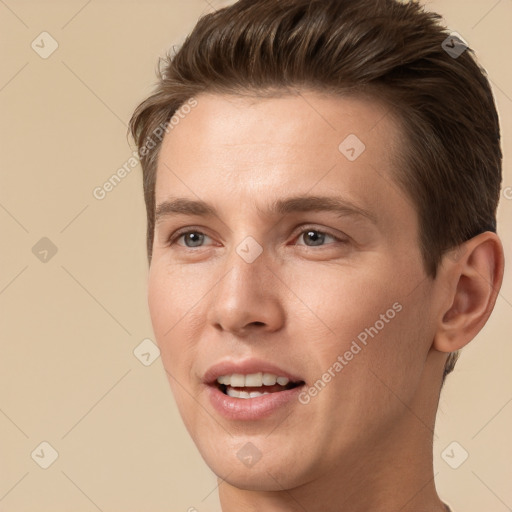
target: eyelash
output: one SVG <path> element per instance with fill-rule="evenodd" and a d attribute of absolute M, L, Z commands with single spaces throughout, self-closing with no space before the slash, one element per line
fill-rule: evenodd
<path fill-rule="evenodd" d="M 167 240 L 166 246 L 170 246 L 175 245 L 178 240 L 184 235 L 191 233 L 195 233 L 207 236 L 209 236 L 205 233 L 197 229 L 192 228 L 188 227 L 177 231 L 170 235 Z M 310 231 L 313 231 L 319 234 L 326 235 L 331 237 L 340 243 L 347 243 L 347 241 L 341 239 L 333 234 L 326 231 L 321 230 L 314 226 L 306 226 L 298 233 L 297 240 L 302 235 Z M 183 248 L 187 250 L 193 250 L 201 248 L 203 246 L 197 247 L 188 247 L 184 245 Z M 307 247 L 325 247 L 325 245 L 331 245 L 329 244 L 325 244 L 320 246 L 304 246 Z"/>

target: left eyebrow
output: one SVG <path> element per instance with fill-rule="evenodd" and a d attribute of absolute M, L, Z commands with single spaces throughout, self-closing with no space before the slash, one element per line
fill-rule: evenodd
<path fill-rule="evenodd" d="M 287 198 L 275 200 L 269 205 L 268 212 L 264 212 L 258 207 L 257 209 L 260 214 L 266 214 L 283 215 L 300 212 L 316 212 L 327 211 L 336 213 L 340 216 L 345 216 L 354 215 L 363 217 L 377 225 L 377 219 L 374 213 L 361 207 L 350 201 L 339 197 L 329 196 L 293 196 Z M 178 198 L 170 198 L 158 204 L 155 211 L 155 223 L 161 222 L 165 218 L 177 215 L 190 215 L 208 217 L 218 217 L 218 213 L 215 207 L 201 200 Z"/>

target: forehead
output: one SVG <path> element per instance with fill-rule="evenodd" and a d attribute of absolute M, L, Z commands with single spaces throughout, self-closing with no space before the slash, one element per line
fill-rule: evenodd
<path fill-rule="evenodd" d="M 164 138 L 158 159 L 156 189 L 156 205 L 170 195 L 193 198 L 210 199 L 214 202 L 244 201 L 245 205 L 253 203 L 258 211 L 264 211 L 262 205 L 281 196 L 296 193 L 334 194 L 338 191 L 355 203 L 374 207 L 383 201 L 383 192 L 390 187 L 406 201 L 407 199 L 391 177 L 394 169 L 393 156 L 400 148 L 400 128 L 384 104 L 367 98 L 333 96 L 311 91 L 303 91 L 297 94 L 263 98 L 228 95 L 203 94 L 196 97 L 197 105 L 179 118 Z M 395 202 L 396 207 L 404 206 Z"/>
<path fill-rule="evenodd" d="M 293 94 L 281 94 L 268 97 L 207 94 L 202 94 L 196 97 L 196 107 L 184 109 L 180 115 L 175 117 L 175 121 L 165 139 L 167 145 L 179 144 L 190 138 L 202 145 L 217 145 L 226 146 L 244 143 L 254 145 L 261 143 L 268 147 L 280 145 L 310 146 L 319 144 L 332 147 L 333 142 L 342 141 L 345 135 L 353 134 L 375 145 L 376 140 L 385 145 L 392 140 L 399 130 L 398 123 L 392 118 L 390 109 L 382 102 L 370 97 L 348 96 L 335 96 L 330 94 L 307 90 Z M 197 150 L 202 149 L 198 143 Z"/>

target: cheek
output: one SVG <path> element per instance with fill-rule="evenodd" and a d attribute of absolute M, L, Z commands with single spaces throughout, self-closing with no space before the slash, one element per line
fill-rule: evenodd
<path fill-rule="evenodd" d="M 361 414 L 392 418 L 403 412 L 404 404 L 411 404 L 421 380 L 425 362 L 430 345 L 428 330 L 428 319 L 422 312 L 421 302 L 409 296 L 392 293 L 382 297 L 382 301 L 375 302 L 376 309 L 366 316 L 364 324 L 353 324 L 352 337 L 344 343 L 351 345 L 357 355 L 351 356 L 349 351 L 345 352 L 353 359 L 347 364 L 345 375 L 346 379 L 339 391 L 344 397 L 347 393 L 352 396 L 352 404 L 366 404 L 363 408 L 370 408 Z"/>
<path fill-rule="evenodd" d="M 173 333 L 187 323 L 187 316 L 193 312 L 195 306 L 200 307 L 208 289 L 208 283 L 203 279 L 204 275 L 198 270 L 186 273 L 182 270 L 180 266 L 167 264 L 163 257 L 153 261 L 150 269 L 148 281 L 148 305 L 156 336 L 162 338 L 163 336 L 171 338 Z"/>
<path fill-rule="evenodd" d="M 310 318 L 324 330 L 330 341 L 319 339 L 310 341 L 318 354 L 338 353 L 349 348 L 352 340 L 359 339 L 364 347 L 365 342 L 388 331 L 390 326 L 400 314 L 400 305 L 393 306 L 401 295 L 395 284 L 386 280 L 385 276 L 375 273 L 370 275 L 348 268 L 326 272 L 319 271 L 313 280 L 302 278 L 297 293 L 308 307 Z M 305 317 L 298 315 L 297 319 L 300 324 Z"/>
<path fill-rule="evenodd" d="M 337 382 L 331 390 L 337 395 L 336 387 L 346 398 L 348 389 L 351 396 L 359 396 L 361 400 L 371 399 L 380 394 L 389 394 L 386 385 L 395 390 L 404 390 L 406 397 L 418 381 L 430 344 L 428 338 L 428 319 L 423 307 L 427 298 L 422 296 L 421 287 L 412 293 L 406 276 L 396 276 L 396 269 L 392 272 L 379 271 L 378 266 L 374 266 L 371 274 L 345 271 L 330 275 L 319 273 L 316 279 L 307 286 L 306 280 L 301 280 L 302 297 L 308 297 L 307 302 L 313 321 L 309 322 L 299 315 L 295 318 L 302 325 L 310 324 L 304 332 L 313 333 L 309 340 L 303 340 L 311 356 L 309 365 L 312 373 L 319 377 L 330 370 L 344 377 L 332 379 Z M 336 395 L 336 400 L 344 399 Z"/>
<path fill-rule="evenodd" d="M 148 282 L 148 303 L 151 321 L 156 340 L 161 352 L 162 360 L 165 368 L 173 374 L 184 368 L 183 362 L 190 350 L 187 341 L 191 337 L 184 335 L 184 330 L 187 324 L 187 315 L 193 306 L 195 293 L 190 293 L 194 288 L 186 288 L 178 271 L 167 268 L 157 262 L 151 265 Z"/>
<path fill-rule="evenodd" d="M 184 287 L 183 279 L 177 269 L 172 269 L 153 263 L 150 269 L 148 284 L 148 303 L 152 325 L 164 369 L 173 395 L 186 427 L 190 430 L 191 425 L 195 423 L 197 404 L 192 397 L 196 392 L 191 383 L 191 374 L 192 364 L 194 360 L 195 348 L 187 320 L 187 316 L 197 299 L 193 300 L 190 295 L 196 296 L 195 292 L 189 293 L 193 288 Z"/>
<path fill-rule="evenodd" d="M 170 279 L 166 276 L 154 271 L 154 267 L 152 267 L 148 282 L 148 303 L 151 320 L 155 336 L 161 350 L 165 350 L 165 345 L 163 342 L 167 332 L 175 323 L 175 317 L 176 310 L 171 308 L 171 304 L 176 302 L 173 296 L 173 290 L 170 286 Z"/>

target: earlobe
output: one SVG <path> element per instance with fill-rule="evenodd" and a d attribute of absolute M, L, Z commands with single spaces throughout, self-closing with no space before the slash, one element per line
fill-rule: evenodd
<path fill-rule="evenodd" d="M 498 236 L 492 232 L 484 232 L 469 240 L 443 257 L 441 279 L 445 279 L 449 284 L 445 289 L 448 308 L 440 312 L 440 320 L 434 339 L 433 348 L 442 352 L 453 352 L 462 348 L 474 338 L 486 323 L 493 309 L 502 283 L 504 267 L 504 257 L 502 244 Z"/>

